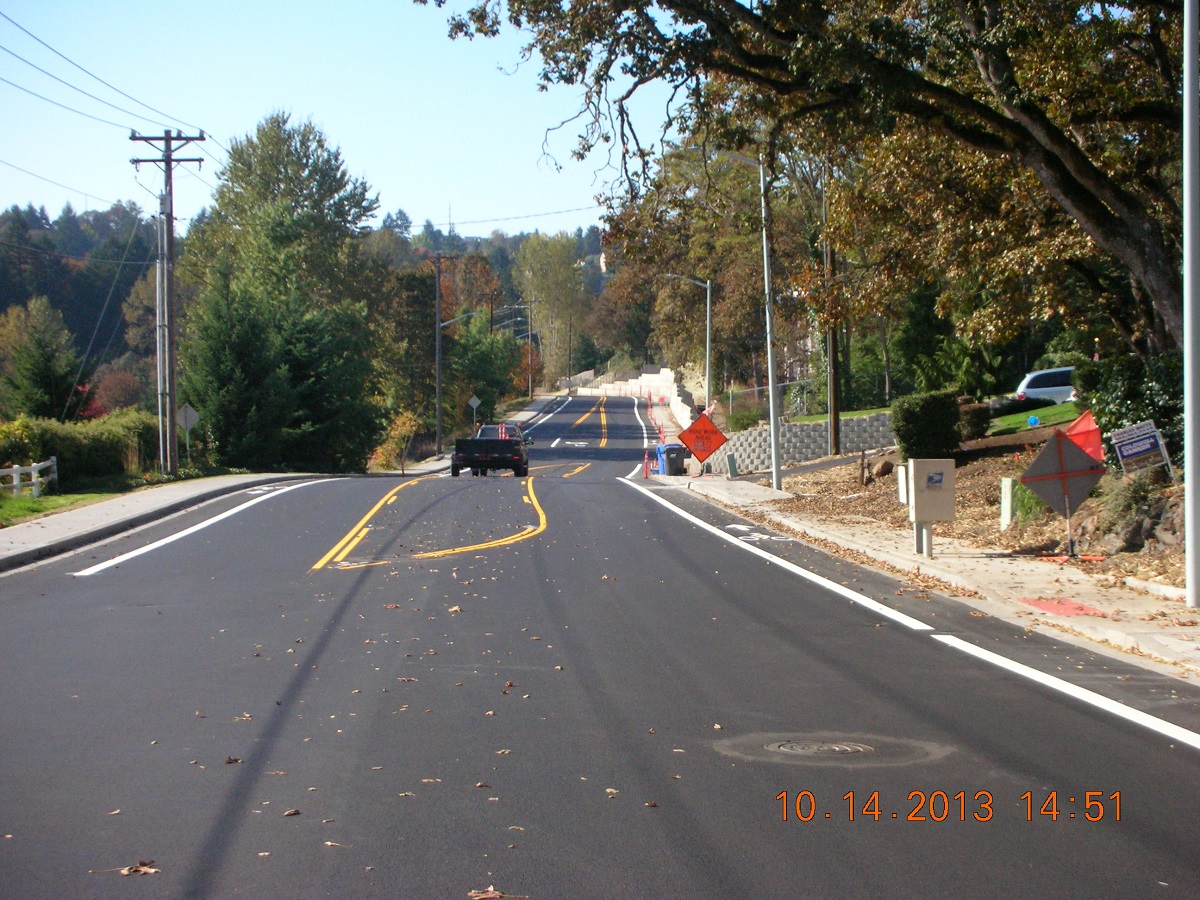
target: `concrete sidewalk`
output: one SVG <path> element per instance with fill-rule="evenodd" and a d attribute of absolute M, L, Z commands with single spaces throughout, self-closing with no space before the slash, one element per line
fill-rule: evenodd
<path fill-rule="evenodd" d="M 830 519 L 805 518 L 777 511 L 772 503 L 791 495 L 748 481 L 730 480 L 718 475 L 694 477 L 655 477 L 657 481 L 674 483 L 752 518 L 801 537 L 807 536 L 824 549 L 848 551 L 853 561 L 879 565 L 903 575 L 914 572 L 940 581 L 970 595 L 954 597 L 982 612 L 1021 626 L 1059 637 L 1074 637 L 1136 655 L 1142 664 L 1149 660 L 1167 664 L 1171 673 L 1184 677 L 1200 675 L 1200 610 L 1186 608 L 1182 590 L 1143 583 L 1122 584 L 1089 575 L 1073 566 L 972 547 L 935 534 L 932 560 L 915 553 L 912 531 L 899 531 L 872 520 L 848 522 Z"/>

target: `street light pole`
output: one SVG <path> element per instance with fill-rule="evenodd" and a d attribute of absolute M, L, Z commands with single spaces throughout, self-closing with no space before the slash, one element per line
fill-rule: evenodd
<path fill-rule="evenodd" d="M 435 258 L 436 275 L 435 280 L 435 454 L 440 457 L 443 451 L 442 440 L 442 386 L 441 369 L 442 347 L 441 296 L 441 255 L 436 253 Z"/>
<path fill-rule="evenodd" d="M 774 323 L 769 236 L 769 208 L 767 199 L 766 167 L 761 155 L 756 159 L 726 150 L 714 150 L 716 154 L 759 168 L 764 276 L 766 334 L 770 423 L 769 427 L 772 475 L 772 487 L 776 490 L 781 490 L 779 422 L 776 393 L 776 379 L 774 357 Z M 701 148 L 683 148 L 678 152 L 703 152 Z"/>
<path fill-rule="evenodd" d="M 706 411 L 711 405 L 712 386 L 711 379 L 711 341 L 712 319 L 712 303 L 711 278 L 703 282 L 687 277 L 673 274 L 663 274 L 658 277 L 682 280 L 706 289 L 706 329 L 705 352 L 705 407 Z"/>
<path fill-rule="evenodd" d="M 767 199 L 766 168 L 760 155 L 757 163 L 759 167 L 762 226 L 767 356 L 770 424 L 770 443 L 772 467 L 772 488 L 778 491 L 782 489 L 779 453 L 779 422 L 774 347 L 774 316 L 769 241 L 769 209 Z"/>

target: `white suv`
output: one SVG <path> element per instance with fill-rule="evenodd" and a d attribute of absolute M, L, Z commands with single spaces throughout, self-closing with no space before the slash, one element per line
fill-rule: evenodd
<path fill-rule="evenodd" d="M 1017 400 L 1034 399 L 1051 400 L 1056 403 L 1062 403 L 1077 399 L 1077 394 L 1070 381 L 1075 367 L 1064 367 L 1031 372 L 1026 375 L 1016 390 Z"/>

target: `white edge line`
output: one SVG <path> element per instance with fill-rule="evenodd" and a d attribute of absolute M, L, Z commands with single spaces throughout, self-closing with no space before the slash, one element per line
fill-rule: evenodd
<path fill-rule="evenodd" d="M 878 614 L 895 621 L 915 631 L 934 631 L 933 627 L 819 575 L 737 538 L 682 510 L 660 497 L 654 492 L 626 479 L 621 480 L 630 487 L 641 492 L 682 518 L 722 539 L 759 556 L 767 561 Z"/>
<path fill-rule="evenodd" d="M 561 437 L 559 437 L 554 440 L 550 446 L 552 448 L 556 448 L 559 444 L 561 441 Z"/>
<path fill-rule="evenodd" d="M 1177 742 L 1200 750 L 1200 734 L 1128 706 L 1117 701 L 977 646 L 952 635 L 930 634 L 932 638 L 948 646 L 1071 697 L 1117 717 L 1148 729 Z M 651 498 L 682 518 L 711 533 L 858 604 L 915 630 L 934 631 L 933 627 L 907 616 L 840 585 L 734 537 L 671 504 L 653 492 L 627 479 L 621 481 Z"/>
<path fill-rule="evenodd" d="M 931 636 L 936 640 L 970 655 L 1074 698 L 1104 711 L 1196 749 L 1200 749 L 1200 734 L 1193 732 L 1094 692 L 977 646 L 952 635 L 937 634 Z"/>
<path fill-rule="evenodd" d="M 72 574 L 76 577 L 84 577 L 92 575 L 195 533 L 209 526 L 234 515 L 251 506 L 292 490 L 331 480 L 321 479 L 316 481 L 309 481 L 277 489 L 261 495 L 240 505 L 190 527 L 140 548 Z"/>

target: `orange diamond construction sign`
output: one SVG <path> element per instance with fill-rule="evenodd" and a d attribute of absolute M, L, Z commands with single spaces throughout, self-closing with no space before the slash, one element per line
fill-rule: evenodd
<path fill-rule="evenodd" d="M 727 438 L 706 414 L 702 413 L 689 427 L 679 434 L 679 440 L 693 455 L 699 462 L 703 462 L 727 442 Z"/>

